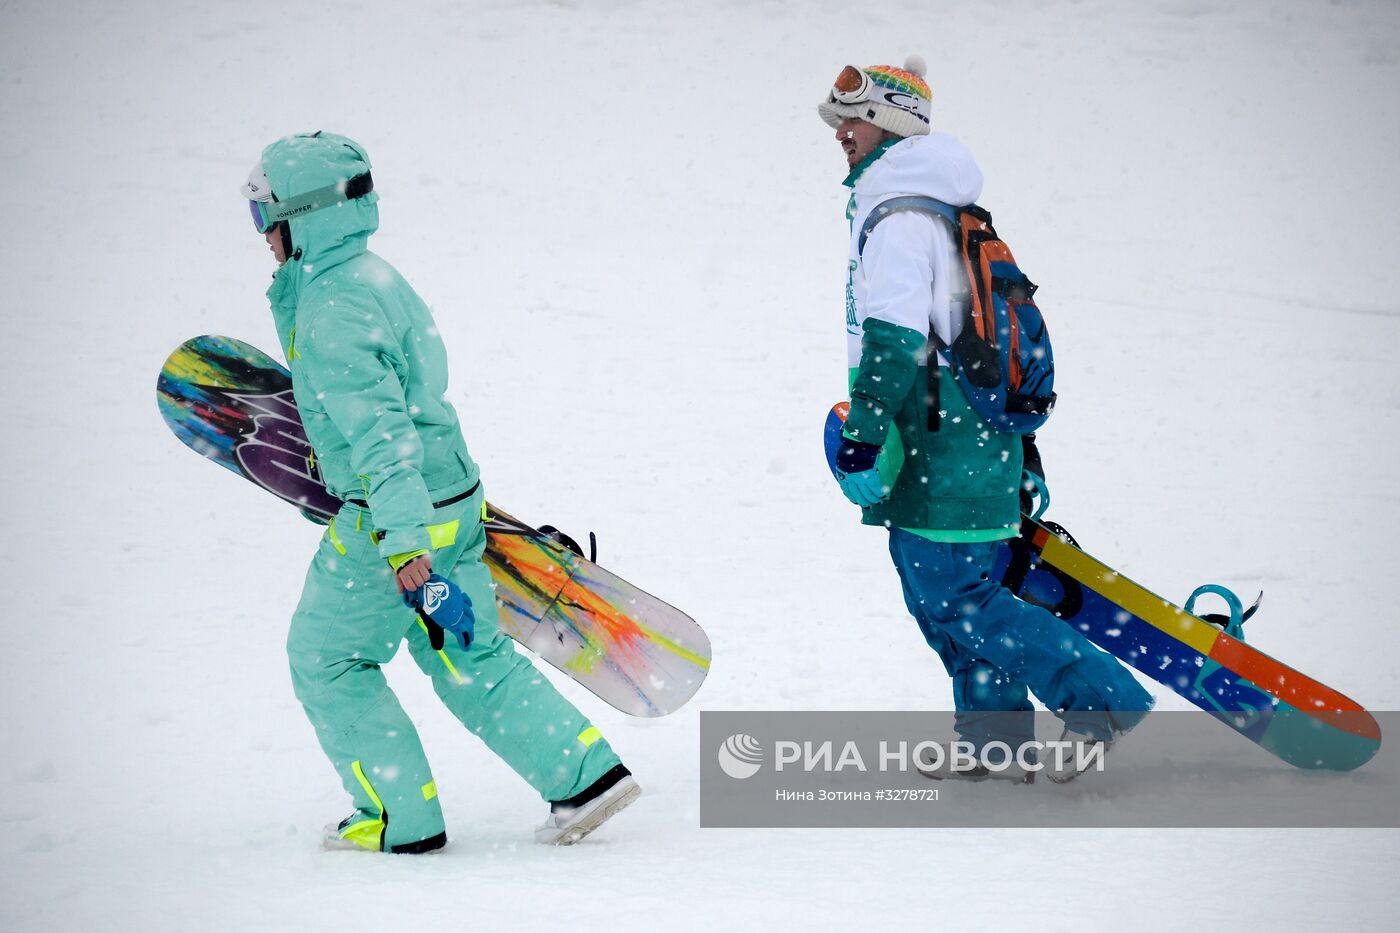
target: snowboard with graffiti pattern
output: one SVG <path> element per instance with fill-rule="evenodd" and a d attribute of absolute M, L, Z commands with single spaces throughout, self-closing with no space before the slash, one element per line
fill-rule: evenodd
<path fill-rule="evenodd" d="M 708 637 L 693 618 L 583 557 L 570 539 L 538 530 L 487 503 L 483 511 L 488 543 L 484 559 L 494 578 L 502 629 L 521 644 L 622 712 L 641 717 L 661 716 L 676 710 L 694 695 L 709 672 L 711 649 Z M 300 422 L 289 371 L 250 344 L 222 336 L 200 336 L 183 343 L 166 360 L 156 384 L 159 409 L 168 426 L 186 446 L 313 516 L 328 521 L 343 505 L 326 490 Z"/>

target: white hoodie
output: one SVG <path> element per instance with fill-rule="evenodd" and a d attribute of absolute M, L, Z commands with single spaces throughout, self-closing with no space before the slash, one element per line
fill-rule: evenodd
<path fill-rule="evenodd" d="M 982 175 L 969 151 L 949 134 L 937 133 L 907 138 L 892 146 L 862 173 L 853 186 L 847 293 L 848 366 L 859 367 L 864 321 L 870 317 L 926 334 L 931 330 L 948 344 L 957 336 L 950 294 L 966 290 L 966 278 L 955 242 L 944 222 L 922 212 L 900 212 L 889 215 L 874 228 L 861 254 L 858 249 L 861 230 L 871 210 L 884 201 L 901 196 L 926 196 L 957 207 L 974 203 L 982 191 Z"/>

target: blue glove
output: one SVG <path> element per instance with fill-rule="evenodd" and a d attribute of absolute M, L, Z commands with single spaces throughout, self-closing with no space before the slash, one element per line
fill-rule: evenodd
<path fill-rule="evenodd" d="M 885 498 L 886 490 L 875 465 L 880 450 L 879 446 L 853 440 L 843 435 L 842 442 L 835 459 L 838 482 L 844 495 L 852 502 L 863 508 L 871 507 Z"/>
<path fill-rule="evenodd" d="M 430 639 L 435 650 L 440 650 L 443 644 L 442 635 L 444 631 L 453 633 L 464 650 L 468 648 L 474 636 L 474 625 L 475 619 L 470 598 L 453 583 L 434 572 L 420 590 L 404 591 L 403 598 L 406 604 L 415 609 L 428 628 Z"/>

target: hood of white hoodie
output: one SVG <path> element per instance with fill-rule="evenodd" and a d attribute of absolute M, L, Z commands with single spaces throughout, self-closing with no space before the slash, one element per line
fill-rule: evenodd
<path fill-rule="evenodd" d="M 971 153 L 951 135 L 942 132 L 907 138 L 892 146 L 863 172 L 854 184 L 854 192 L 864 204 L 898 195 L 914 195 L 930 197 L 954 206 L 965 206 L 973 203 L 981 196 L 983 177 Z"/>

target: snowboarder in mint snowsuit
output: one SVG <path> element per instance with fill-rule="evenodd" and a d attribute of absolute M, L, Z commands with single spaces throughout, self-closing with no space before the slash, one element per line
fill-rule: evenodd
<path fill-rule="evenodd" d="M 891 213 L 876 224 L 861 250 L 860 233 L 870 212 L 884 200 L 903 195 L 926 196 L 957 207 L 973 204 L 981 193 L 982 175 L 970 153 L 953 136 L 930 132 L 931 97 L 922 60 L 912 56 L 904 66 L 846 67 L 817 111 L 835 132 L 848 166 L 850 242 L 846 299 L 850 408 L 836 462 L 841 489 L 862 511 L 862 523 L 889 528 L 889 549 L 903 585 L 906 605 L 952 678 L 957 732 L 977 749 L 1000 740 L 1015 748 L 1035 738 L 1030 691 L 1064 720 L 1067 730 L 1088 740 L 1108 742 L 1138 722 L 1153 701 L 1125 667 L 1048 612 L 1014 597 L 990 577 L 999 541 L 1018 536 L 1023 461 L 1039 470 L 1033 440 L 991 429 L 974 414 L 940 352 L 928 346 L 931 329 L 950 346 L 961 323 L 952 295 L 967 288 L 958 249 L 946 227 L 925 212 Z M 891 486 L 882 481 L 876 460 L 885 446 L 901 447 L 904 457 Z M 931 429 L 927 404 L 936 397 L 941 413 Z M 936 367 L 937 393 L 930 390 L 928 366 Z M 988 777 L 981 766 L 955 776 Z M 1029 777 L 1015 768 L 991 776 Z"/>
<path fill-rule="evenodd" d="M 353 803 L 352 815 L 327 828 L 326 846 L 403 853 L 431 852 L 447 842 L 437 788 L 414 727 L 380 671 L 403 641 L 447 708 L 552 805 L 547 822 L 535 832 L 538 842 L 569 844 L 635 799 L 640 790 L 600 732 L 543 678 L 500 630 L 491 578 L 481 559 L 486 545 L 481 481 L 447 397 L 447 355 L 429 309 L 395 269 L 366 248 L 378 225 L 377 199 L 365 150 L 352 140 L 325 132 L 285 137 L 267 147 L 244 188 L 256 224 L 280 264 L 267 295 L 289 367 L 302 423 L 327 487 L 346 503 L 326 530 L 308 572 L 287 641 L 294 690 Z M 430 576 L 439 594 L 450 593 L 458 613 L 448 638 L 419 618 L 404 600 L 430 592 Z"/>

